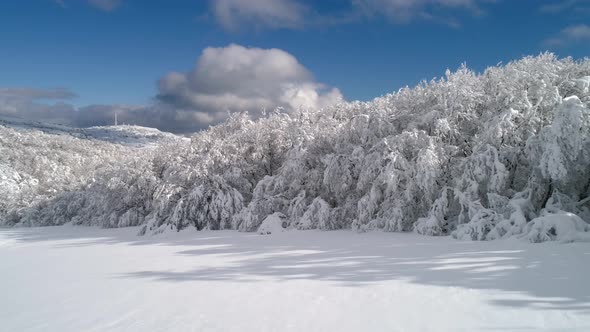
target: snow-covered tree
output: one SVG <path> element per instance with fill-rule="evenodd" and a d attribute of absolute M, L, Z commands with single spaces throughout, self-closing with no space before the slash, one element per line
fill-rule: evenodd
<path fill-rule="evenodd" d="M 190 140 L 161 141 L 156 147 L 138 148 L 78 137 L 0 126 L 0 223 L 7 225 L 51 225 L 67 223 L 116 227 L 143 225 L 142 234 L 187 228 L 256 231 L 265 220 L 280 220 L 281 228 L 301 228 L 409 231 L 430 235 L 450 235 L 461 239 L 488 240 L 518 235 L 531 241 L 585 238 L 590 220 L 590 59 L 576 61 L 546 53 L 486 69 L 483 73 L 474 73 L 464 65 L 454 72 L 447 70 L 443 76 L 366 102 L 345 102 L 322 109 L 302 109 L 289 113 L 279 109 L 253 122 L 247 113 L 232 113 L 225 122 L 193 135 Z"/>

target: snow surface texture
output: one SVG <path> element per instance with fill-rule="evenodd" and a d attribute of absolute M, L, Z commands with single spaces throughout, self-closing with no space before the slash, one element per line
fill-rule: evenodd
<path fill-rule="evenodd" d="M 116 230 L 66 226 L 0 229 L 0 261 L 3 269 L 0 278 L 0 330 L 25 332 L 42 331 L 241 331 L 431 331 L 435 332 L 454 331 L 590 331 L 590 243 L 545 243 L 534 245 L 522 241 L 506 240 L 483 242 L 457 241 L 447 237 L 430 237 L 409 233 L 292 231 L 262 235 L 229 231 L 187 231 L 140 237 L 136 237 L 137 227 Z"/>
<path fill-rule="evenodd" d="M 8 226 L 58 225 L 68 223 L 106 227 L 144 226 L 138 232 L 144 235 L 193 228 L 200 230 L 234 229 L 257 232 L 265 219 L 276 213 L 284 214 L 287 229 L 414 231 L 425 235 L 450 235 L 458 239 L 491 240 L 514 237 L 530 241 L 583 241 L 589 238 L 590 208 L 590 59 L 575 61 L 569 58 L 559 59 L 551 54 L 541 54 L 475 73 L 463 66 L 443 77 L 366 102 L 349 102 L 322 109 L 303 109 L 291 114 L 279 110 L 254 121 L 246 114 L 232 114 L 227 121 L 183 140 L 151 129 L 130 126 L 83 129 L 87 136 L 70 134 L 62 128 L 35 130 L 26 126 L 17 128 L 0 125 L 0 181 L 4 190 L 0 191 L 0 224 Z"/>

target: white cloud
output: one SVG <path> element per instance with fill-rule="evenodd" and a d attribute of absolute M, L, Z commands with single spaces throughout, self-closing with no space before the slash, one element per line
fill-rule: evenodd
<path fill-rule="evenodd" d="M 227 29 L 234 30 L 243 25 L 247 25 L 259 27 L 280 28 L 296 28 L 304 26 L 306 14 L 309 10 L 306 6 L 295 0 L 211 0 L 211 9 L 218 22 Z"/>
<path fill-rule="evenodd" d="M 285 28 L 294 29 L 309 26 L 343 24 L 359 21 L 364 18 L 386 17 L 393 23 L 407 23 L 417 19 L 444 24 L 455 27 L 460 25 L 458 20 L 451 15 L 452 11 L 464 11 L 476 16 L 484 13 L 482 5 L 486 3 L 493 3 L 500 0 L 351 0 L 345 1 L 345 8 L 331 13 L 319 13 L 299 0 L 211 0 L 211 11 L 219 24 L 229 30 L 236 30 L 241 27 L 248 26 L 271 28 Z"/>
<path fill-rule="evenodd" d="M 475 15 L 480 15 L 484 12 L 481 7 L 481 3 L 495 2 L 492 0 L 352 0 L 355 7 L 366 15 L 371 16 L 385 16 L 396 23 L 406 23 L 416 19 L 422 19 L 440 21 L 448 24 L 454 26 L 458 24 L 455 19 L 440 17 L 437 12 L 442 9 L 467 11 Z"/>
<path fill-rule="evenodd" d="M 567 27 L 561 30 L 556 36 L 549 38 L 544 41 L 544 44 L 548 46 L 563 46 L 574 43 L 583 42 L 590 42 L 590 26 L 583 24 L 578 24 Z"/>
<path fill-rule="evenodd" d="M 32 120 L 70 123 L 74 110 L 73 106 L 63 102 L 63 100 L 74 98 L 77 95 L 67 89 L 45 89 L 23 88 L 0 88 L 0 114 L 11 116 L 19 117 Z M 49 102 L 46 100 L 54 100 L 54 102 Z"/>
<path fill-rule="evenodd" d="M 581 25 L 576 25 L 565 28 L 562 32 L 566 37 L 577 40 L 584 39 L 590 39 L 590 26 L 583 24 L 579 24 Z"/>
<path fill-rule="evenodd" d="M 226 117 L 228 112 L 247 111 L 255 117 L 259 116 L 264 109 L 269 110 L 281 107 L 289 111 L 303 107 L 318 108 L 341 101 L 342 95 L 338 89 L 328 89 L 322 84 L 315 82 L 311 73 L 290 54 L 282 50 L 273 49 L 248 48 L 233 44 L 226 47 L 205 49 L 192 70 L 186 73 L 171 72 L 160 80 L 158 98 L 162 101 L 184 111 L 181 118 L 196 121 L 200 126 L 218 122 Z M 190 116 L 190 109 L 195 113 Z"/>
<path fill-rule="evenodd" d="M 195 131 L 220 122 L 227 118 L 228 112 L 247 111 L 255 118 L 261 115 L 263 110 L 273 110 L 281 106 L 287 112 L 303 107 L 320 108 L 342 101 L 343 97 L 337 88 L 329 89 L 314 80 L 313 75 L 292 55 L 282 50 L 272 49 L 248 48 L 233 44 L 226 47 L 216 48 L 211 47 L 204 50 L 193 69 L 185 73 L 172 72 L 160 79 L 158 101 L 151 105 L 142 106 L 122 105 L 91 105 L 77 108 L 64 102 L 77 96 L 72 91 L 61 89 L 0 88 L 0 114 L 38 121 L 68 124 L 83 127 L 112 124 L 116 111 L 120 123 L 140 125 L 176 132 L 186 132 Z"/>
<path fill-rule="evenodd" d="M 101 10 L 106 11 L 111 11 L 117 8 L 121 4 L 122 0 L 88 0 L 88 3 L 93 6 Z"/>
<path fill-rule="evenodd" d="M 66 89 L 47 89 L 25 88 L 0 88 L 0 115 L 14 117 L 33 121 L 63 124 L 82 127 L 101 125 L 111 125 L 116 111 L 121 123 L 134 124 L 161 128 L 168 130 L 188 130 L 191 128 L 179 126 L 175 119 L 175 110 L 161 105 L 143 106 L 117 105 L 93 105 L 77 108 L 65 101 L 76 97 L 76 94 Z"/>
<path fill-rule="evenodd" d="M 64 1 L 65 0 L 54 0 L 54 3 L 63 8 L 67 8 L 67 6 Z"/>
<path fill-rule="evenodd" d="M 77 96 L 76 94 L 66 89 L 61 88 L 47 89 L 23 88 L 0 88 L 0 99 L 5 100 L 9 100 L 32 101 L 38 99 L 69 99 L 73 98 Z"/>
<path fill-rule="evenodd" d="M 123 0 L 86 0 L 87 3 L 92 6 L 100 10 L 105 11 L 112 11 L 121 5 L 122 1 Z M 53 0 L 54 3 L 61 7 L 65 9 L 68 7 L 65 0 Z"/>
<path fill-rule="evenodd" d="M 567 11 L 581 12 L 588 11 L 588 5 L 590 5 L 590 0 L 560 0 L 542 5 L 539 9 L 540 12 L 548 14 L 556 14 L 561 13 Z"/>

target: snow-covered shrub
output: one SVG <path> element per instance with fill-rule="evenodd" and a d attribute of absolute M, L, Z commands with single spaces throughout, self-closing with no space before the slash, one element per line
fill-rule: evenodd
<path fill-rule="evenodd" d="M 248 205 L 238 214 L 234 218 L 237 228 L 244 231 L 255 231 L 267 216 L 277 212 L 283 213 L 287 212 L 289 202 L 283 193 L 285 189 L 284 178 L 281 176 L 267 176 L 259 181 L 252 195 L 252 199 Z"/>
<path fill-rule="evenodd" d="M 298 229 L 321 229 L 328 230 L 338 228 L 334 226 L 339 222 L 333 219 L 331 213 L 331 207 L 326 201 L 319 197 L 316 197 L 311 203 L 308 207 L 306 211 L 301 218 L 294 222 L 294 226 Z"/>
<path fill-rule="evenodd" d="M 228 185 L 220 177 L 214 176 L 213 177 L 202 179 L 200 183 L 188 191 L 183 193 L 179 192 L 172 205 L 160 205 L 159 208 L 165 209 L 164 213 L 157 210 L 153 213 L 152 217 L 142 232 L 159 232 L 163 229 L 181 230 L 189 226 L 193 226 L 198 230 L 207 229 L 211 230 L 228 229 L 236 228 L 233 223 L 233 218 L 243 207 L 243 199 L 240 193 L 234 188 Z"/>
<path fill-rule="evenodd" d="M 590 224 L 589 224 L 576 215 L 568 212 L 560 212 L 543 215 L 530 221 L 526 228 L 525 238 L 532 242 L 557 241 L 563 242 L 584 241 L 590 241 Z"/>
<path fill-rule="evenodd" d="M 279 212 L 267 216 L 262 222 L 257 231 L 260 235 L 266 235 L 283 232 L 286 230 L 287 226 L 287 220 L 286 222 L 287 217 L 283 214 Z"/>

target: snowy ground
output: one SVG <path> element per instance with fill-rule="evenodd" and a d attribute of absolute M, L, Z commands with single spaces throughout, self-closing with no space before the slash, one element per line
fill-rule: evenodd
<path fill-rule="evenodd" d="M 154 128 L 130 125 L 106 126 L 99 126 L 83 128 L 78 128 L 60 124 L 38 122 L 0 114 L 0 126 L 4 126 L 17 129 L 33 129 L 41 131 L 48 134 L 61 135 L 70 135 L 78 138 L 93 139 L 134 147 L 156 147 L 158 144 L 167 142 L 172 143 L 191 140 L 189 138 L 158 130 Z"/>
<path fill-rule="evenodd" d="M 205 232 L 185 232 L 148 237 L 135 237 L 136 229 L 104 230 L 80 227 L 62 227 L 0 230 L 0 331 L 590 331 L 590 243 L 560 244 L 556 243 L 530 244 L 517 241 L 463 242 L 445 238 L 425 237 L 413 234 L 379 233 L 358 234 L 347 231 L 323 232 L 316 231 L 279 233 L 266 236 L 229 231 Z"/>

